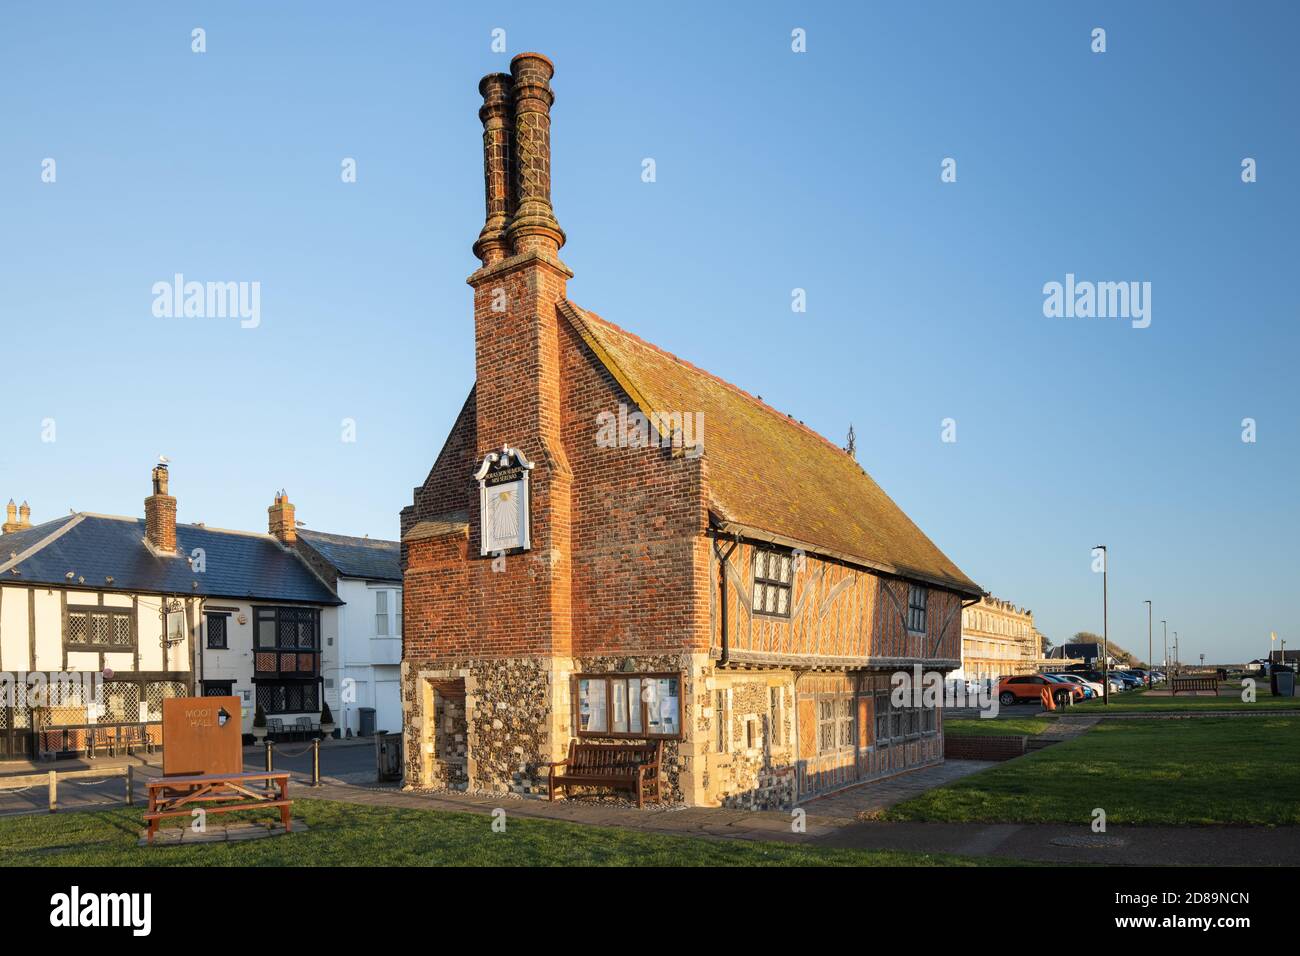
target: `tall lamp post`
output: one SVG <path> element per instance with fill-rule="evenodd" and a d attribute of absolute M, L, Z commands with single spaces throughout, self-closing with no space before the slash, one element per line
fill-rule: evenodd
<path fill-rule="evenodd" d="M 1146 681 L 1149 690 L 1152 685 L 1152 671 L 1153 665 L 1152 661 L 1153 653 L 1152 630 L 1152 600 L 1145 600 L 1148 607 L 1148 634 L 1149 642 Z"/>
<path fill-rule="evenodd" d="M 1108 553 L 1105 545 L 1100 545 L 1093 549 L 1102 551 L 1103 565 L 1103 680 L 1104 695 L 1103 700 L 1106 706 L 1109 702 L 1109 672 L 1108 635 Z"/>
<path fill-rule="evenodd" d="M 1179 650 L 1179 645 L 1178 632 L 1174 631 L 1174 670 L 1176 674 L 1178 672 L 1180 659 Z"/>
<path fill-rule="evenodd" d="M 1169 678 L 1168 669 L 1168 640 L 1167 621 L 1162 618 L 1163 640 L 1162 668 L 1166 682 Z"/>

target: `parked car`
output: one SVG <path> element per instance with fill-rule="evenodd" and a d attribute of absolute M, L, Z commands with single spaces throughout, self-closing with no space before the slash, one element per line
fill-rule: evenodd
<path fill-rule="evenodd" d="M 1127 689 L 1128 685 L 1121 679 L 1115 671 L 1109 672 L 1110 688 L 1110 693 L 1119 693 Z M 1086 679 L 1099 685 L 1104 687 L 1105 677 L 1101 671 L 1089 671 L 1079 675 Z"/>
<path fill-rule="evenodd" d="M 1067 705 L 1084 698 L 1084 692 L 1082 686 L 1070 682 L 1053 680 L 1043 674 L 1003 677 L 998 684 L 998 699 L 1002 705 L 1009 706 L 1019 702 L 1036 702 L 1041 700 L 1041 693 L 1044 687 L 1048 687 L 1057 703 Z"/>
<path fill-rule="evenodd" d="M 1087 698 L 1099 697 L 1103 695 L 1103 684 L 1096 682 L 1092 682 L 1077 674 L 1057 672 L 1046 675 L 1082 685 L 1085 689 Z"/>

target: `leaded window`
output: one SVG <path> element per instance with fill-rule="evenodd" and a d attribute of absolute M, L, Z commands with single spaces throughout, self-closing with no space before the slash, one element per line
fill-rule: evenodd
<path fill-rule="evenodd" d="M 65 643 L 70 646 L 104 648 L 130 648 L 134 646 L 131 608 L 95 606 L 68 606 L 65 629 Z"/>
<path fill-rule="evenodd" d="M 257 695 L 257 704 L 266 714 L 311 713 L 320 711 L 318 682 L 310 681 L 297 683 L 271 683 L 259 682 L 256 687 Z"/>
<path fill-rule="evenodd" d="M 319 628 L 319 611 L 314 608 L 282 607 L 255 607 L 254 612 L 254 669 L 256 675 L 306 677 L 318 676 L 320 651 Z"/>
<path fill-rule="evenodd" d="M 208 613 L 205 617 L 207 636 L 207 648 L 212 649 L 228 649 L 228 634 L 227 630 L 228 618 L 227 614 Z"/>
<path fill-rule="evenodd" d="M 909 587 L 908 608 L 908 630 L 913 632 L 924 633 L 926 629 L 926 619 L 928 599 L 928 590 L 924 586 L 913 585 Z"/>
<path fill-rule="evenodd" d="M 792 556 L 788 553 L 756 548 L 754 559 L 754 580 L 753 607 L 754 613 L 782 617 L 790 617 L 793 574 Z"/>

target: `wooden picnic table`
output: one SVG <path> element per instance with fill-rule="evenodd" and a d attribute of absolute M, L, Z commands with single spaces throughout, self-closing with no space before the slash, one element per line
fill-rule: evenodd
<path fill-rule="evenodd" d="M 258 771 L 227 774 L 164 777 L 147 782 L 148 808 L 144 818 L 148 825 L 147 842 L 152 843 L 160 818 L 190 815 L 197 804 L 221 803 L 217 806 L 203 806 L 206 813 L 219 813 L 266 807 L 278 807 L 285 832 L 290 832 L 292 800 L 288 796 L 289 771 Z M 251 785 L 260 781 L 268 788 L 256 788 Z"/>

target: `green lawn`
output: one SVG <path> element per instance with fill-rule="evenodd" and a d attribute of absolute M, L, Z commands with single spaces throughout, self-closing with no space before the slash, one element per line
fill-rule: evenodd
<path fill-rule="evenodd" d="M 991 861 L 952 856 L 886 851 L 843 850 L 769 842 L 703 839 L 508 817 L 505 833 L 493 833 L 489 815 L 361 806 L 320 800 L 295 801 L 295 817 L 309 824 L 308 832 L 234 843 L 138 847 L 142 811 L 137 808 L 0 818 L 0 866 L 523 866 L 556 865 L 636 866 L 956 866 L 997 865 Z"/>
<path fill-rule="evenodd" d="M 1126 713 L 1222 710 L 1226 711 L 1249 710 L 1267 711 L 1278 709 L 1300 711 L 1300 697 L 1272 697 L 1266 680 L 1261 683 L 1257 680 L 1256 688 L 1257 700 L 1251 703 L 1243 702 L 1240 697 L 1241 689 L 1239 681 L 1229 685 L 1234 691 L 1233 696 L 1205 697 L 1180 694 L 1176 697 L 1162 696 L 1149 696 L 1147 691 L 1132 691 L 1121 694 L 1112 694 L 1109 706 L 1096 699 L 1074 705 L 1069 712 L 1086 713 L 1094 710 L 1112 713 Z"/>
<path fill-rule="evenodd" d="M 882 818 L 897 820 L 1007 822 L 1090 822 L 1094 808 L 1103 807 L 1111 824 L 1300 824 L 1300 717 L 1278 717 L 1103 721 L 1082 736 L 931 791 L 886 811 Z"/>
<path fill-rule="evenodd" d="M 1009 717 L 1005 718 L 974 718 L 944 719 L 943 728 L 945 736 L 961 737 L 974 736 L 1033 736 L 1053 726 L 1055 722 L 1053 718 L 1039 717 Z"/>

